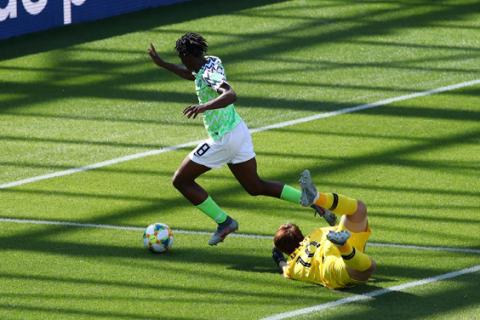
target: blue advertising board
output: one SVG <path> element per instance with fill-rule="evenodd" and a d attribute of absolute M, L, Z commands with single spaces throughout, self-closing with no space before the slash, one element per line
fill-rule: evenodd
<path fill-rule="evenodd" d="M 44 30 L 55 27 L 105 18 L 130 12 L 138 11 L 143 9 L 173 4 L 189 0 L 0 0 L 0 39 L 4 39 L 28 33 Z"/>

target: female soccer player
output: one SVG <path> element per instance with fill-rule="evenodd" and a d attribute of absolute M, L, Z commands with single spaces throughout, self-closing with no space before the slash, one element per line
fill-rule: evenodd
<path fill-rule="evenodd" d="M 367 281 L 376 268 L 374 260 L 364 253 L 366 244 L 371 233 L 368 223 L 366 205 L 362 202 L 336 193 L 319 193 L 312 182 L 309 171 L 307 170 L 302 173 L 300 181 L 302 189 L 301 203 L 306 207 L 314 203 L 320 206 L 329 208 L 336 214 L 343 216 L 338 226 L 315 229 L 310 235 L 304 237 L 298 226 L 294 224 L 283 224 L 276 232 L 274 238 L 274 247 L 272 251 L 272 257 L 279 267 L 284 277 L 297 280 L 316 283 L 332 289 L 342 288 Z M 288 262 L 284 259 L 283 252 L 289 256 Z"/>
<path fill-rule="evenodd" d="M 300 191 L 290 186 L 280 182 L 263 180 L 257 175 L 257 166 L 251 136 L 246 125 L 235 109 L 233 104 L 236 99 L 236 93 L 226 79 L 225 71 L 221 61 L 218 57 L 206 55 L 208 46 L 206 40 L 200 35 L 196 33 L 187 33 L 177 40 L 175 49 L 183 65 L 178 65 L 166 62 L 158 54 L 152 43 L 148 51 L 149 55 L 155 64 L 189 81 L 194 81 L 199 104 L 192 105 L 184 109 L 183 114 L 188 118 L 195 118 L 201 113 L 209 137 L 206 141 L 201 143 L 187 156 L 173 176 L 173 185 L 195 206 L 216 222 L 218 226 L 216 231 L 209 240 L 209 245 L 216 245 L 220 242 L 230 233 L 238 230 L 238 223 L 223 211 L 200 185 L 195 182 L 196 178 L 213 168 L 227 164 L 233 174 L 246 191 L 252 196 L 263 195 L 279 198 L 296 204 L 300 203 Z"/>

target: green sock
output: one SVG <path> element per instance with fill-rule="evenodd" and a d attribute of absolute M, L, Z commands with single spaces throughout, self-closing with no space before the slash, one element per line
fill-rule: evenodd
<path fill-rule="evenodd" d="M 280 197 L 282 199 L 299 205 L 301 196 L 301 191 L 290 186 L 286 184 L 285 184 L 282 190 Z"/>
<path fill-rule="evenodd" d="M 215 202 L 209 195 L 208 197 L 205 201 L 195 207 L 199 209 L 208 216 L 214 220 L 218 224 L 223 222 L 227 219 L 227 215 Z"/>

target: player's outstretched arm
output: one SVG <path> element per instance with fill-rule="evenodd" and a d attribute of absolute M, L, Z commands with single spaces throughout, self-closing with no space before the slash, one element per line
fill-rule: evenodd
<path fill-rule="evenodd" d="M 181 65 L 172 64 L 165 61 L 159 56 L 153 44 L 150 44 L 150 48 L 148 48 L 148 53 L 152 60 L 156 65 L 165 69 L 179 76 L 184 79 L 193 81 L 195 78 L 192 74 L 185 66 Z"/>
<path fill-rule="evenodd" d="M 231 104 L 236 101 L 236 94 L 232 87 L 228 83 L 224 82 L 217 91 L 220 95 L 216 98 L 204 104 L 198 105 L 193 105 L 186 108 L 182 113 L 189 118 L 191 117 L 196 118 L 197 115 L 204 112 L 208 110 L 223 108 Z"/>

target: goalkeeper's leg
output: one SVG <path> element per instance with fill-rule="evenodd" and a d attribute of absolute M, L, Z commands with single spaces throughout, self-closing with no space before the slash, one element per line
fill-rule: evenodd
<path fill-rule="evenodd" d="M 367 230 L 367 210 L 364 203 L 355 199 L 345 196 L 341 194 L 324 192 L 318 192 L 312 181 L 309 170 L 305 170 L 301 175 L 300 179 L 300 183 L 302 191 L 301 198 L 301 205 L 306 206 L 317 205 L 331 211 L 337 215 L 345 215 L 346 218 L 343 217 L 343 222 L 346 228 L 354 232 L 362 232 Z"/>
<path fill-rule="evenodd" d="M 352 279 L 359 281 L 366 281 L 376 269 L 376 265 L 373 259 L 371 259 L 368 255 L 354 247 L 351 242 L 351 233 L 345 229 L 340 231 L 330 231 L 327 235 L 327 239 L 335 245 L 337 246 L 341 254 L 342 259 L 347 267 L 347 271 Z"/>

